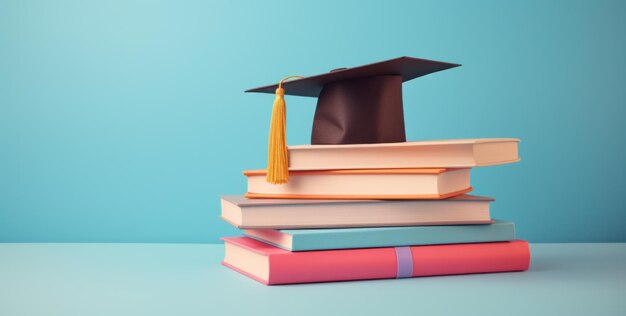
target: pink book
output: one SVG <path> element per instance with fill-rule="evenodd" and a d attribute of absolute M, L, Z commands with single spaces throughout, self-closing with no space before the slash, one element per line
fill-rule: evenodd
<path fill-rule="evenodd" d="M 266 285 L 374 279 L 402 278 L 424 276 L 499 272 L 528 270 L 530 261 L 529 242 L 521 240 L 506 242 L 398 247 L 297 252 L 291 252 L 245 237 L 222 238 L 225 243 L 225 258 L 222 264 Z"/>

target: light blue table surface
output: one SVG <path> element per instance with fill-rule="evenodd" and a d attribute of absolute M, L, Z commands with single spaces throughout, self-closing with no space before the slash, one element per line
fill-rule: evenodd
<path fill-rule="evenodd" d="M 343 314 L 348 315 L 431 315 L 435 314 L 486 315 L 626 315 L 626 244 L 535 244 L 531 246 L 532 264 L 527 272 L 332 283 L 266 287 L 220 265 L 223 254 L 223 245 L 187 244 L 0 244 L 0 315 L 252 315 L 272 314 L 309 315 Z"/>

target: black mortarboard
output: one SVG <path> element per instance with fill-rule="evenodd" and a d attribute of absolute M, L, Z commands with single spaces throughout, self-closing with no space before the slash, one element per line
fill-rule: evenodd
<path fill-rule="evenodd" d="M 288 161 L 286 150 L 284 130 L 284 94 L 300 96 L 317 97 L 318 99 L 312 130 L 311 144 L 352 144 L 406 142 L 402 98 L 402 83 L 435 72 L 461 66 L 457 64 L 407 57 L 402 57 L 389 60 L 351 68 L 338 68 L 327 73 L 288 81 L 283 80 L 277 84 L 251 89 L 245 92 L 276 93 L 276 99 L 272 117 L 268 171 L 268 181 L 275 183 L 286 183 L 288 174 L 281 180 L 271 181 L 270 170 L 275 169 L 273 165 L 277 164 L 279 169 L 284 169 L 281 174 L 287 174 L 286 168 Z M 277 162 L 276 156 L 281 162 Z"/>

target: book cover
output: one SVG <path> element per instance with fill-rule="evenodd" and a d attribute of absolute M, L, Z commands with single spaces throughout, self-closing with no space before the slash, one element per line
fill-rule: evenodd
<path fill-rule="evenodd" d="M 244 231 L 246 236 L 281 248 L 290 251 L 302 251 L 340 249 L 387 247 L 419 245 L 470 243 L 507 241 L 515 240 L 515 230 L 514 225 L 511 221 L 494 220 L 492 224 L 480 225 L 461 225 L 427 226 L 355 228 L 317 229 L 280 230 L 268 229 L 248 229 Z"/>
<path fill-rule="evenodd" d="M 507 242 L 397 247 L 339 250 L 332 250 L 297 252 L 290 252 L 247 237 L 237 237 L 233 238 L 223 238 L 225 245 L 225 258 L 222 264 L 266 285 L 374 279 L 405 278 L 411 277 L 479 273 L 518 271 L 528 270 L 530 260 L 529 246 L 526 241 L 518 240 Z"/>

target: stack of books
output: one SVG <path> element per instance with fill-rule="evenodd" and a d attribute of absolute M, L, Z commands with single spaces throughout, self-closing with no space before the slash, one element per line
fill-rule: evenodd
<path fill-rule="evenodd" d="M 490 218 L 490 208 L 493 198 L 470 195 L 470 169 L 476 167 L 513 163 L 518 161 L 518 139 L 466 139 L 458 140 L 345 145 L 306 145 L 289 147 L 289 182 L 280 186 L 266 183 L 264 170 L 243 172 L 248 180 L 248 192 L 243 196 L 222 196 L 222 219 L 242 230 L 246 237 L 223 238 L 225 245 L 224 265 L 265 284 L 283 284 L 393 278 L 528 270 L 530 258 L 528 242 L 515 239 L 514 223 Z"/>

